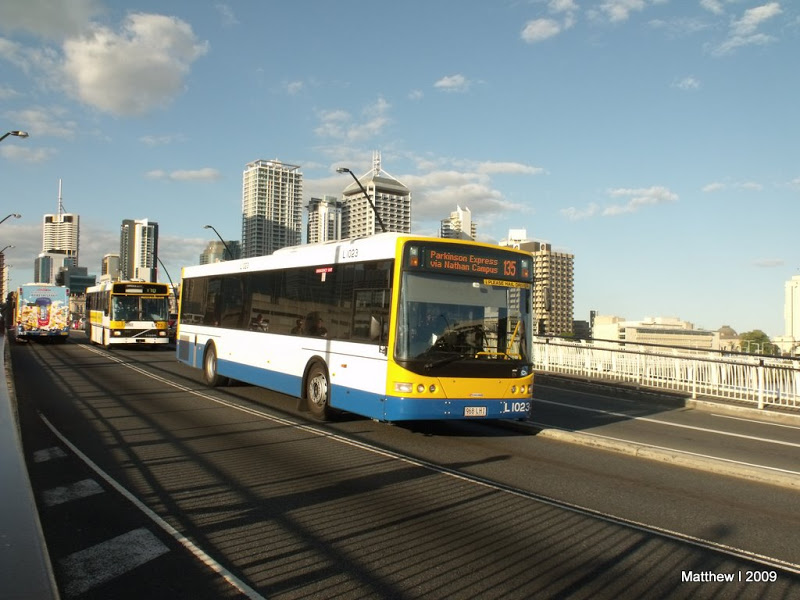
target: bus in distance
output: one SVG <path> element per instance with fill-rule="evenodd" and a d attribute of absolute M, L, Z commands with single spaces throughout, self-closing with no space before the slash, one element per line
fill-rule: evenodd
<path fill-rule="evenodd" d="M 112 345 L 167 345 L 170 341 L 168 328 L 170 287 L 163 283 L 135 281 L 106 281 L 86 289 L 86 304 L 87 318 L 85 324 L 85 332 L 92 343 L 99 344 L 107 348 Z"/>
<path fill-rule="evenodd" d="M 319 419 L 325 419 L 334 408 L 382 421 L 445 419 L 524 419 L 529 413 L 532 393 L 531 328 L 532 255 L 522 251 L 469 241 L 447 240 L 396 233 L 382 233 L 373 236 L 280 249 L 271 255 L 183 268 L 176 344 L 177 360 L 203 371 L 205 382 L 212 387 L 234 379 L 298 397 L 303 408 Z"/>
<path fill-rule="evenodd" d="M 57 343 L 65 343 L 70 333 L 69 324 L 69 289 L 63 286 L 52 285 L 47 283 L 29 283 L 19 287 L 13 295 L 13 320 L 15 340 L 48 340 Z"/>

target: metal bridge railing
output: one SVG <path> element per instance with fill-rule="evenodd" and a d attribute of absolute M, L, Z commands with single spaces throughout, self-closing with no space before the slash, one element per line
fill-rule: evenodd
<path fill-rule="evenodd" d="M 556 340 L 551 338 L 533 338 L 533 364 L 535 369 L 547 372 L 633 383 L 649 387 L 689 393 L 693 399 L 700 395 L 753 403 L 761 409 L 768 405 L 795 408 L 800 408 L 800 371 L 794 361 L 777 358 L 737 355 L 726 356 L 718 353 L 614 342 Z"/>

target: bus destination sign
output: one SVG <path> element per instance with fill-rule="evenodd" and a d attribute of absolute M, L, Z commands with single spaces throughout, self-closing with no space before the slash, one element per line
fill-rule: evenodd
<path fill-rule="evenodd" d="M 531 260 L 514 253 L 502 251 L 495 251 L 486 248 L 463 246 L 452 244 L 437 244 L 409 248 L 407 263 L 410 267 L 416 265 L 426 270 L 476 276 L 489 279 L 498 279 L 524 281 L 531 281 Z"/>
<path fill-rule="evenodd" d="M 118 283 L 114 284 L 114 293 L 140 294 L 162 294 L 167 293 L 166 284 L 139 282 L 133 283 Z"/>

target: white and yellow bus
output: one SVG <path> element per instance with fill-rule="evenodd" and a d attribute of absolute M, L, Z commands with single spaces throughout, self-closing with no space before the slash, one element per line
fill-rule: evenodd
<path fill-rule="evenodd" d="M 522 419 L 529 415 L 532 391 L 531 322 L 532 256 L 526 252 L 474 242 L 385 233 L 363 238 L 286 248 L 271 255 L 183 268 L 177 340 L 177 360 L 202 370 L 206 383 L 213 387 L 234 379 L 302 398 L 301 405 L 321 420 L 334 408 L 384 421 L 436 419 Z"/>
<path fill-rule="evenodd" d="M 85 331 L 91 342 L 107 347 L 120 344 L 147 345 L 164 345 L 170 343 L 168 327 L 170 287 L 166 284 L 161 283 L 134 281 L 109 281 L 87 288 L 86 295 L 86 308 L 88 317 L 85 324 Z"/>

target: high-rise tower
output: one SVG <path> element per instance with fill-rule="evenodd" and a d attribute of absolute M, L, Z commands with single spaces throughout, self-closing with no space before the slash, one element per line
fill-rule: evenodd
<path fill-rule="evenodd" d="M 267 255 L 283 247 L 301 244 L 302 214 L 302 174 L 299 166 L 284 164 L 277 160 L 258 160 L 247 164 L 243 176 L 242 219 L 242 258 Z"/>
<path fill-rule="evenodd" d="M 373 169 L 358 179 L 369 195 L 369 200 L 363 193 L 360 186 L 354 181 L 343 191 L 342 238 L 358 237 L 381 232 L 374 213 L 376 210 L 387 231 L 409 233 L 411 225 L 411 191 L 396 179 L 381 169 L 380 153 L 376 152 L 373 157 Z M 370 198 L 376 207 L 374 211 L 370 205 Z"/>
<path fill-rule="evenodd" d="M 440 237 L 452 239 L 475 239 L 476 235 L 476 224 L 472 221 L 470 209 L 457 206 L 457 210 L 451 213 L 450 217 L 441 221 L 440 230 Z"/>
<path fill-rule="evenodd" d="M 147 219 L 137 220 L 125 219 L 122 223 L 120 233 L 120 247 L 119 264 L 120 278 L 124 280 L 139 279 L 151 282 L 157 281 L 158 237 L 158 223 L 152 222 Z"/>
<path fill-rule="evenodd" d="M 58 206 L 57 214 L 45 214 L 43 218 L 43 235 L 42 254 L 64 255 L 64 265 L 78 266 L 79 250 L 79 215 L 65 212 L 62 199 L 62 183 L 59 179 Z"/>
<path fill-rule="evenodd" d="M 306 243 L 315 243 L 341 239 L 342 217 L 342 203 L 334 196 L 326 195 L 321 198 L 311 198 L 307 207 L 308 213 Z"/>

